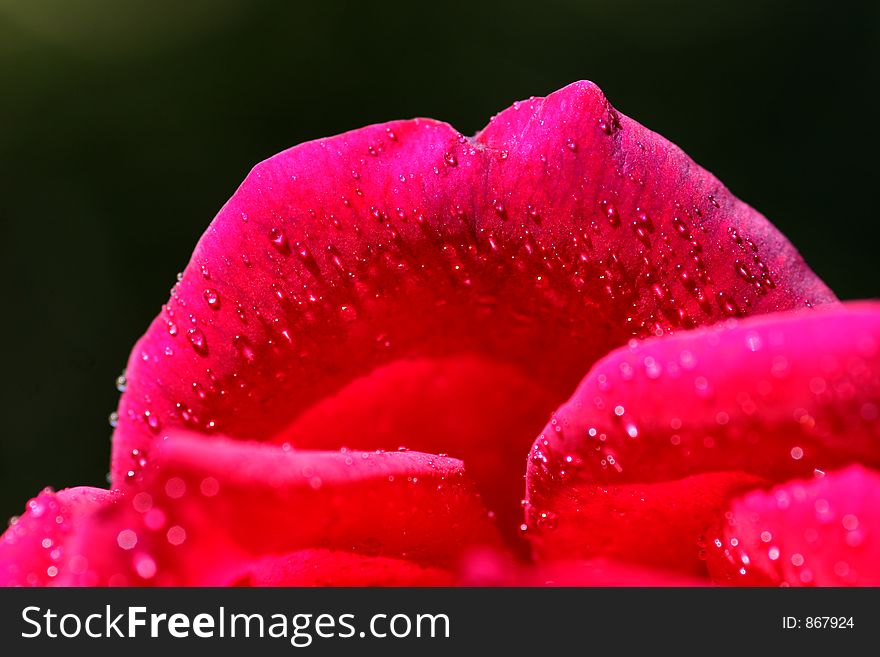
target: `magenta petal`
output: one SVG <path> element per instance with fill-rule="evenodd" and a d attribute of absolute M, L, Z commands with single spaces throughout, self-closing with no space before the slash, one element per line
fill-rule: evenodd
<path fill-rule="evenodd" d="M 722 584 L 790 586 L 880 586 L 880 474 L 857 465 L 813 480 L 788 483 L 766 492 L 756 491 L 732 502 L 719 535 L 711 542 L 708 562 L 710 573 Z"/>
<path fill-rule="evenodd" d="M 475 139 L 464 138 L 446 124 L 423 119 L 378 125 L 295 147 L 257 165 L 204 234 L 170 299 L 132 353 L 114 443 L 112 474 L 116 487 L 137 481 L 153 457 L 154 443 L 176 428 L 221 433 L 239 439 L 274 440 L 304 411 L 358 377 L 403 358 L 432 358 L 467 353 L 512 366 L 546 393 L 545 414 L 561 401 L 595 360 L 632 337 L 668 332 L 729 316 L 801 307 L 835 300 L 788 243 L 761 215 L 735 199 L 720 183 L 669 142 L 614 111 L 594 84 L 579 82 L 547 97 L 519 103 L 498 115 Z M 508 450 L 525 455 L 536 428 L 528 423 L 516 432 L 488 431 L 473 450 Z M 386 447 L 407 444 L 406 435 L 390 435 Z M 467 448 L 456 455 L 468 462 L 475 454 Z M 339 447 L 335 438 L 319 447 Z"/>
<path fill-rule="evenodd" d="M 499 545 L 498 536 L 492 522 L 458 460 L 414 452 L 325 452 L 294 450 L 248 442 L 176 434 L 157 446 L 139 492 L 131 491 L 112 511 L 92 516 L 71 551 L 87 558 L 91 570 L 70 582 L 101 584 L 225 585 L 241 581 L 253 563 L 267 557 L 311 549 L 321 549 L 394 559 L 439 568 L 452 567 L 469 545 Z M 330 582 L 330 572 L 322 576 Z"/>
<path fill-rule="evenodd" d="M 407 560 L 320 549 L 307 549 L 279 557 L 266 557 L 249 565 L 246 574 L 235 582 L 238 586 L 450 586 L 456 582 L 451 571 L 420 564 Z"/>
<path fill-rule="evenodd" d="M 880 466 L 880 421 L 880 304 L 862 303 L 826 308 L 807 315 L 778 314 L 644 342 L 613 352 L 592 369 L 570 400 L 559 409 L 534 445 L 527 470 L 530 534 L 538 554 L 547 559 L 606 556 L 703 573 L 707 533 L 732 499 L 755 487 L 813 475 L 853 462 Z"/>
<path fill-rule="evenodd" d="M 471 552 L 464 561 L 459 576 L 458 584 L 466 586 L 529 586 L 656 587 L 697 587 L 711 585 L 707 578 L 690 577 L 674 571 L 650 568 L 634 564 L 604 559 L 580 560 L 576 559 L 526 565 L 514 562 L 508 555 L 500 554 L 488 548 Z"/>
<path fill-rule="evenodd" d="M 519 437 L 530 426 L 536 433 L 546 420 L 548 407 L 553 406 L 554 398 L 512 365 L 470 355 L 440 358 L 402 359 L 353 381 L 338 392 L 308 409 L 274 440 L 307 448 L 330 448 L 342 445 L 355 449 L 367 450 L 399 445 L 421 452 L 446 453 L 453 457 L 466 459 L 467 474 L 480 484 L 482 497 L 510 537 L 521 523 L 524 457 L 528 447 L 509 439 L 499 444 L 507 436 Z"/>
<path fill-rule="evenodd" d="M 111 491 L 87 487 L 75 487 L 55 493 L 47 489 L 28 502 L 25 513 L 9 527 L 0 539 L 0 586 L 46 586 L 62 581 L 72 573 L 81 574 L 88 570 L 89 564 L 83 557 L 71 554 L 68 545 L 76 536 L 85 518 L 91 514 L 112 504 L 116 497 Z"/>

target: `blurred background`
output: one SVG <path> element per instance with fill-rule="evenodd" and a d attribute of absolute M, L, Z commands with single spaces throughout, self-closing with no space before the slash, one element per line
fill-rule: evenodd
<path fill-rule="evenodd" d="M 557 0 L 485 2 L 268 2 L 256 0 L 76 0 L 0 0 L 0 266 L 2 270 L 2 418 L 0 422 L 0 519 L 22 511 L 26 500 L 45 486 L 104 485 L 109 459 L 109 416 L 119 396 L 114 384 L 134 343 L 158 311 L 200 234 L 254 163 L 299 142 L 390 119 L 425 115 L 448 121 L 467 134 L 479 130 L 491 115 L 519 98 L 545 94 L 580 78 L 595 80 L 619 109 L 670 139 L 773 221 L 802 252 L 815 271 L 844 299 L 878 296 L 878 62 L 880 51 L 878 3 L 745 0 L 724 4 L 707 0 Z"/>

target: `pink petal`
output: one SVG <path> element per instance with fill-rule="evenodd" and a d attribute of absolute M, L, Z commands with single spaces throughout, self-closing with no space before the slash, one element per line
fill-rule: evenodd
<path fill-rule="evenodd" d="M 71 554 L 67 545 L 73 540 L 83 519 L 97 510 L 112 506 L 116 496 L 110 491 L 87 487 L 75 487 L 55 493 L 47 489 L 27 503 L 25 513 L 10 526 L 0 539 L 0 586 L 47 586 L 57 582 L 70 572 L 85 572 L 89 567 L 84 558 Z"/>
<path fill-rule="evenodd" d="M 176 436 L 181 430 L 328 449 L 350 444 L 449 451 L 465 461 L 510 531 L 520 468 L 510 469 L 526 451 L 537 422 L 563 399 L 593 361 L 630 338 L 671 332 L 729 316 L 803 307 L 835 300 L 780 234 L 674 146 L 613 110 L 595 85 L 579 82 L 545 98 L 514 104 L 471 140 L 444 124 L 424 119 L 389 123 L 298 146 L 257 165 L 207 230 L 170 299 L 131 354 L 113 447 L 112 483 L 125 489 L 125 502 L 81 517 L 82 530 L 68 536 L 89 568 L 61 568 L 57 579 L 76 583 L 229 582 L 246 562 L 307 549 L 355 550 L 368 557 L 451 564 L 463 547 L 497 540 L 457 461 L 416 454 L 374 455 L 348 479 L 336 453 L 279 455 L 281 449 Z M 208 478 L 223 483 L 215 501 L 199 495 L 168 501 L 167 481 L 177 478 L 192 491 Z M 334 485 L 310 489 L 301 470 L 307 466 Z M 8 563 L 31 572 L 31 551 L 18 550 Z M 422 483 L 409 487 L 382 479 L 416 474 Z M 414 511 L 422 504 L 443 520 L 436 527 Z M 362 436 L 348 437 L 358 421 L 372 425 Z M 437 367 L 455 390 L 438 388 Z"/>
<path fill-rule="evenodd" d="M 281 557 L 268 557 L 249 565 L 247 574 L 236 581 L 236 585 L 259 586 L 450 586 L 456 581 L 450 571 L 418 564 L 407 560 L 320 549 L 299 550 Z"/>
<path fill-rule="evenodd" d="M 569 401 L 560 408 L 534 444 L 528 466 L 529 532 L 538 555 L 548 559 L 606 556 L 704 573 L 706 533 L 732 499 L 753 487 L 797 477 L 804 478 L 854 461 L 880 465 L 878 407 L 880 403 L 880 304 L 864 303 L 833 307 L 805 315 L 778 314 L 641 343 L 615 351 L 592 369 Z"/>
<path fill-rule="evenodd" d="M 524 379 L 545 391 L 545 414 L 564 398 L 593 361 L 631 337 L 672 331 L 732 315 L 801 307 L 835 300 L 784 239 L 763 217 L 740 201 L 672 144 L 615 111 L 594 84 L 578 82 L 546 98 L 518 103 L 500 114 L 474 139 L 465 138 L 445 124 L 423 119 L 384 124 L 297 146 L 257 165 L 204 234 L 171 297 L 131 355 L 113 451 L 113 485 L 136 482 L 157 441 L 176 428 L 222 433 L 238 439 L 277 440 L 301 413 L 358 378 L 401 359 L 435 358 L 467 353 L 519 369 Z M 502 424 L 462 446 L 457 456 L 469 461 L 488 450 L 525 452 L 534 427 L 527 423 L 513 432 Z M 451 410 L 425 406 L 419 420 L 428 425 Z M 409 432 L 386 437 L 389 449 L 408 442 Z M 497 409 L 489 403 L 481 426 L 490 425 Z"/>
<path fill-rule="evenodd" d="M 157 446 L 152 467 L 146 471 L 141 491 L 132 491 L 110 512 L 91 517 L 80 533 L 80 542 L 70 550 L 87 558 L 91 571 L 70 580 L 74 583 L 105 584 L 224 585 L 239 581 L 248 571 L 248 566 L 261 558 L 315 548 L 403 560 L 438 568 L 455 564 L 461 551 L 473 544 L 498 545 L 497 532 L 458 460 L 413 452 L 324 452 L 300 451 L 221 438 L 206 439 L 196 435 L 175 435 Z M 390 563 L 385 561 L 374 568 L 376 573 Z M 341 575 L 341 585 L 351 578 Z M 320 576 L 332 580 L 328 572 Z"/>
<path fill-rule="evenodd" d="M 336 394 L 326 398 L 305 412 L 277 437 L 275 441 L 307 448 L 333 448 L 342 445 L 355 449 L 369 450 L 402 444 L 411 449 L 429 453 L 447 453 L 454 458 L 466 458 L 468 474 L 481 484 L 481 496 L 506 530 L 515 530 L 521 522 L 524 460 L 530 442 L 522 440 L 524 430 L 531 428 L 533 435 L 542 427 L 554 398 L 511 365 L 471 355 L 441 358 L 404 359 L 380 368 L 352 382 Z"/>
<path fill-rule="evenodd" d="M 880 473 L 858 466 L 850 467 L 814 480 L 787 483 L 766 492 L 756 491 L 733 501 L 721 530 L 710 544 L 708 566 L 713 577 L 722 584 L 789 586 L 880 586 Z"/>
<path fill-rule="evenodd" d="M 612 586 L 635 587 L 697 587 L 710 585 L 709 579 L 690 577 L 674 571 L 649 568 L 642 566 L 604 559 L 582 560 L 572 560 L 526 565 L 514 561 L 507 555 L 488 549 L 474 550 L 465 560 L 459 576 L 459 585 L 470 586 L 554 586 L 605 587 Z"/>

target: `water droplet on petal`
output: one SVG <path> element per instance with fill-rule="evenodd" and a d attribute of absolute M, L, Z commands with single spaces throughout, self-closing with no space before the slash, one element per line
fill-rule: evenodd
<path fill-rule="evenodd" d="M 606 199 L 600 202 L 600 206 L 608 221 L 612 226 L 616 227 L 620 225 L 620 217 L 617 208 L 611 201 Z"/>
<path fill-rule="evenodd" d="M 736 260 L 734 264 L 734 268 L 737 275 L 744 280 L 751 283 L 754 279 L 754 277 L 748 268 L 747 265 L 740 260 Z"/>
<path fill-rule="evenodd" d="M 273 246 L 281 253 L 285 255 L 289 254 L 289 245 L 285 233 L 281 228 L 273 227 L 269 232 L 269 239 Z"/>
<path fill-rule="evenodd" d="M 346 321 L 351 322 L 357 320 L 357 311 L 352 305 L 348 304 L 346 305 L 340 305 L 340 314 L 342 318 Z"/>
<path fill-rule="evenodd" d="M 143 416 L 148 426 L 153 433 L 157 433 L 160 428 L 160 423 L 158 418 L 155 414 L 148 410 L 143 412 Z"/>
<path fill-rule="evenodd" d="M 196 353 L 204 356 L 207 352 L 207 341 L 203 332 L 199 329 L 194 327 L 188 330 L 188 338 Z"/>
<path fill-rule="evenodd" d="M 215 310 L 220 307 L 220 300 L 219 293 L 213 289 L 209 288 L 204 290 L 203 296 L 207 304 L 210 308 Z"/>
<path fill-rule="evenodd" d="M 691 239 L 691 232 L 689 227 L 686 222 L 679 217 L 675 216 L 672 221 L 673 226 L 675 230 L 682 238 L 687 239 Z"/>

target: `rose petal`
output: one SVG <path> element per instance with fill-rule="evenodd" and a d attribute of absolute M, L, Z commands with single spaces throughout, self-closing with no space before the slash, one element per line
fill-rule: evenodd
<path fill-rule="evenodd" d="M 413 450 L 431 453 L 447 453 L 454 458 L 467 458 L 467 472 L 481 487 L 481 496 L 498 518 L 500 527 L 515 531 L 522 520 L 523 466 L 531 442 L 522 440 L 524 430 L 531 427 L 536 434 L 546 419 L 554 398 L 509 364 L 490 361 L 473 355 L 442 358 L 402 360 L 376 370 L 369 375 L 358 379 L 308 410 L 275 439 L 305 448 L 333 448 L 342 445 L 356 449 L 369 450 L 402 444 Z"/>
<path fill-rule="evenodd" d="M 547 564 L 537 568 L 530 580 L 532 586 L 648 587 L 701 587 L 710 585 L 707 580 L 687 576 L 677 572 L 643 567 L 637 565 L 598 559 L 600 560 L 573 561 Z"/>
<path fill-rule="evenodd" d="M 246 575 L 235 581 L 238 586 L 451 586 L 455 580 L 451 571 L 422 565 L 406 560 L 318 549 L 298 551 L 281 557 L 268 557 L 251 564 Z"/>
<path fill-rule="evenodd" d="M 527 474 L 530 532 L 537 554 L 552 559 L 605 555 L 702 573 L 707 527 L 720 516 L 730 499 L 766 480 L 775 483 L 796 477 L 804 478 L 855 461 L 880 465 L 878 407 L 880 403 L 880 304 L 865 303 L 832 307 L 806 315 L 779 314 L 645 342 L 614 352 L 595 366 L 568 402 L 561 407 L 533 446 Z"/>
<path fill-rule="evenodd" d="M 814 480 L 788 483 L 766 492 L 756 491 L 733 501 L 721 530 L 711 541 L 708 561 L 709 571 L 715 580 L 727 585 L 814 586 L 879 586 L 880 579 L 880 473 L 855 465 Z"/>
<path fill-rule="evenodd" d="M 67 572 L 85 572 L 89 565 L 82 557 L 72 556 L 67 547 L 83 519 L 97 510 L 111 506 L 116 496 L 110 491 L 87 487 L 75 487 L 55 493 L 47 489 L 27 503 L 25 513 L 14 521 L 0 539 L 0 586 L 46 586 L 56 583 Z"/>
<path fill-rule="evenodd" d="M 249 564 L 260 558 L 313 548 L 355 552 L 361 555 L 399 558 L 440 568 L 457 563 L 459 553 L 471 544 L 498 545 L 497 532 L 458 460 L 413 452 L 321 452 L 289 450 L 255 443 L 177 434 L 158 446 L 150 468 L 146 468 L 141 491 L 131 493 L 111 512 L 93 516 L 80 533 L 80 542 L 71 550 L 86 557 L 99 584 L 225 585 L 239 580 Z"/>
<path fill-rule="evenodd" d="M 672 144 L 613 110 L 595 85 L 579 82 L 547 97 L 514 104 L 473 140 L 461 136 L 447 125 L 424 119 L 379 125 L 298 146 L 257 165 L 219 214 L 200 241 L 171 298 L 132 353 L 114 443 L 112 475 L 114 486 L 136 481 L 156 442 L 174 427 L 221 433 L 240 439 L 273 440 L 305 410 L 359 377 L 402 358 L 431 358 L 468 353 L 516 367 L 551 399 L 546 412 L 565 397 L 593 361 L 627 339 L 709 322 L 728 315 L 800 307 L 835 299 L 778 232 Z M 529 424 L 509 436 L 501 423 L 472 446 L 476 453 L 529 442 Z M 407 441 L 404 436 L 389 436 L 388 448 Z M 491 420 L 498 411 L 489 403 L 485 411 Z M 467 461 L 474 453 L 464 448 L 459 455 Z"/>
<path fill-rule="evenodd" d="M 709 579 L 689 577 L 677 572 L 650 568 L 603 559 L 585 560 L 573 560 L 525 565 L 514 561 L 507 555 L 488 549 L 472 551 L 465 560 L 459 576 L 459 585 L 470 586 L 554 586 L 605 587 L 612 586 L 635 587 L 697 587 L 710 585 Z"/>

